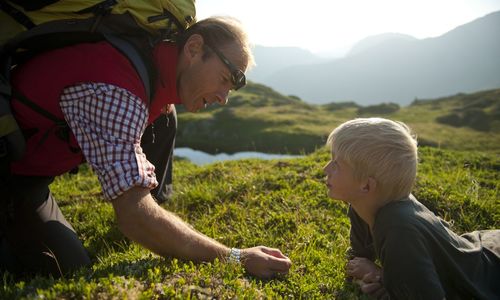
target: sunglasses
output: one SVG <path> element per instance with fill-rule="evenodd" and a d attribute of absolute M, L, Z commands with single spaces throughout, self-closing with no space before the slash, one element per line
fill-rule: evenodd
<path fill-rule="evenodd" d="M 246 85 L 246 78 L 244 72 L 239 69 L 230 62 L 222 53 L 222 52 L 215 47 L 211 47 L 211 46 L 205 44 L 208 49 L 209 49 L 216 54 L 223 63 L 227 66 L 230 71 L 231 75 L 231 80 L 234 87 L 234 90 L 238 90 Z"/>

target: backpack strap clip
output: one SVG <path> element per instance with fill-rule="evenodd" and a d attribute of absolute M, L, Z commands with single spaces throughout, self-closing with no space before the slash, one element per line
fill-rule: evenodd
<path fill-rule="evenodd" d="M 168 40 L 175 41 L 175 36 L 184 31 L 184 27 L 181 23 L 171 12 L 167 10 L 163 10 L 163 13 L 159 15 L 153 16 L 148 17 L 147 22 L 152 23 L 167 19 L 168 22 L 166 28 L 160 30 L 162 39 Z"/>
<path fill-rule="evenodd" d="M 76 12 L 78 14 L 86 14 L 90 13 L 96 16 L 101 16 L 106 15 L 112 11 L 113 6 L 117 4 L 117 0 L 105 0 L 103 1 L 98 3 L 94 5 Z"/>

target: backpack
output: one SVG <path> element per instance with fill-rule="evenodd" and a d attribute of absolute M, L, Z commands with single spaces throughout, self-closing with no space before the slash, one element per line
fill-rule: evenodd
<path fill-rule="evenodd" d="M 14 95 L 16 99 L 22 102 L 38 113 L 51 120 L 59 126 L 66 126 L 65 121 L 57 118 L 11 88 L 10 81 L 10 71 L 15 65 L 23 62 L 41 52 L 85 42 L 107 41 L 127 57 L 138 73 L 150 98 L 153 94 L 153 84 L 156 73 L 148 51 L 160 40 L 169 40 L 175 42 L 177 36 L 195 22 L 195 0 L 160 0 L 154 1 L 132 0 L 25 0 L 0 0 L 0 173 L 5 171 L 11 161 L 19 160 L 23 155 L 25 148 L 25 139 L 10 109 L 10 99 Z"/>

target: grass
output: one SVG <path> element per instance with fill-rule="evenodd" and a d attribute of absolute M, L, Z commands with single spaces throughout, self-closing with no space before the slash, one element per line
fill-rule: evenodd
<path fill-rule="evenodd" d="M 163 206 L 179 215 L 200 231 L 230 246 L 247 247 L 261 244 L 279 248 L 294 261 L 289 275 L 266 281 L 248 276 L 240 266 L 218 262 L 197 264 L 158 256 L 127 240 L 116 228 L 111 205 L 103 201 L 98 183 L 89 169 L 84 167 L 77 175 L 65 175 L 58 178 L 51 187 L 65 215 L 77 231 L 94 263 L 91 268 L 83 269 L 59 279 L 43 277 L 15 278 L 4 272 L 0 293 L 0 299 L 26 298 L 31 299 L 126 299 L 229 299 L 287 298 L 306 299 L 317 298 L 364 299 L 353 285 L 344 281 L 345 254 L 349 244 L 349 224 L 346 214 L 346 204 L 327 198 L 323 180 L 322 167 L 330 157 L 325 148 L 299 159 L 265 161 L 255 160 L 229 161 L 201 167 L 179 160 L 175 165 L 175 197 Z M 460 233 L 474 230 L 500 227 L 500 157 L 494 153 L 473 151 L 457 151 L 422 147 L 420 151 L 420 165 L 415 195 L 434 212 L 452 223 L 453 230 Z"/>
<path fill-rule="evenodd" d="M 500 110 L 500 90 L 485 91 L 468 95 L 462 94 L 434 100 L 419 100 L 394 112 L 385 114 L 359 113 L 360 107 L 353 103 L 318 105 L 309 104 L 295 97 L 282 95 L 265 86 L 257 84 L 250 85 L 231 95 L 228 105 L 223 107 L 215 106 L 196 114 L 180 112 L 177 145 L 181 147 L 189 147 L 211 153 L 224 152 L 232 153 L 251 150 L 272 153 L 289 153 L 293 154 L 310 153 L 324 145 L 327 136 L 332 129 L 341 123 L 352 118 L 378 116 L 405 122 L 418 133 L 421 144 L 448 149 L 465 150 L 476 150 L 480 144 L 482 151 L 498 152 L 500 148 L 500 122 L 494 112 Z M 436 122 L 438 118 L 457 112 L 461 114 L 471 109 L 471 103 L 476 105 L 474 109 L 482 109 L 491 119 L 491 129 L 487 131 L 479 131 L 467 126 L 456 127 Z M 370 111 L 368 106 L 364 111 Z"/>
<path fill-rule="evenodd" d="M 171 258 L 158 256 L 125 238 L 117 229 L 111 205 L 103 200 L 97 179 L 85 165 L 76 176 L 68 174 L 56 179 L 51 188 L 63 212 L 78 233 L 93 262 L 93 267 L 79 270 L 62 278 L 41 277 L 17 278 L 3 272 L 0 290 L 0 299 L 195 299 L 230 298 L 253 299 L 273 298 L 320 299 L 365 299 L 355 287 L 344 279 L 345 254 L 349 246 L 349 222 L 346 216 L 347 205 L 326 197 L 322 168 L 329 158 L 328 151 L 323 147 L 327 134 L 338 124 L 354 117 L 374 115 L 359 113 L 355 103 L 337 103 L 326 105 L 310 105 L 295 97 L 284 96 L 263 85 L 250 84 L 232 95 L 229 106 L 211 108 L 198 114 L 179 113 L 179 132 L 176 145 L 212 152 L 230 152 L 254 150 L 263 152 L 310 153 L 301 158 L 269 161 L 252 160 L 228 161 L 200 167 L 183 160 L 175 162 L 175 196 L 163 207 L 177 214 L 201 232 L 230 246 L 240 248 L 263 245 L 279 248 L 294 261 L 289 275 L 265 281 L 249 276 L 240 266 L 218 262 L 196 264 Z M 493 116 L 490 131 L 479 131 L 467 126 L 455 127 L 437 122 L 437 118 L 454 113 L 466 116 L 472 102 L 474 110 L 483 109 L 485 115 L 497 116 L 500 105 L 500 90 L 464 95 L 457 95 L 432 101 L 422 100 L 383 116 L 408 123 L 418 136 L 421 143 L 418 179 L 414 192 L 416 197 L 438 215 L 451 223 L 452 229 L 459 233 L 482 229 L 500 228 L 500 124 Z"/>

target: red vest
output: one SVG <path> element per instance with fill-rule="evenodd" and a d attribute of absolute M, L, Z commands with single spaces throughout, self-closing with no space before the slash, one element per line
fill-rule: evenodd
<path fill-rule="evenodd" d="M 80 44 L 55 50 L 38 55 L 13 71 L 12 78 L 12 86 L 33 102 L 60 119 L 64 119 L 59 103 L 61 93 L 65 87 L 86 82 L 97 82 L 111 84 L 126 89 L 144 101 L 147 99 L 142 81 L 128 59 L 112 46 L 105 42 Z M 79 148 L 74 136 L 71 132 L 69 143 L 56 136 L 53 122 L 18 101 L 12 100 L 12 108 L 19 125 L 25 132 L 37 131 L 27 139 L 27 151 L 21 160 L 11 164 L 12 173 L 22 175 L 49 176 L 55 176 L 65 173 L 80 164 L 84 159 L 81 151 L 72 151 L 71 148 Z M 155 85 L 155 94 L 149 107 L 149 124 L 160 115 L 162 108 L 168 104 L 180 103 L 177 95 L 176 82 L 177 50 L 176 46 L 162 43 L 155 48 L 153 57 L 159 72 L 158 81 Z"/>

